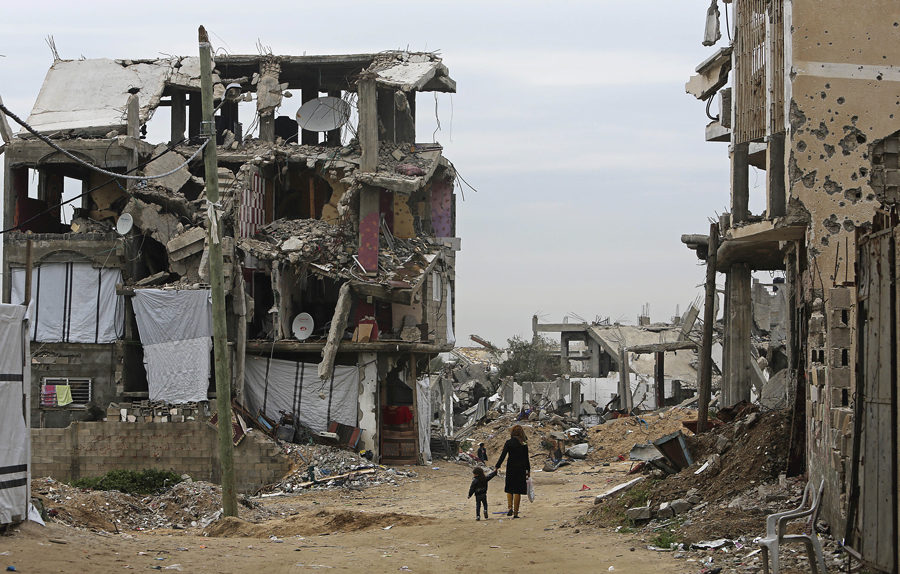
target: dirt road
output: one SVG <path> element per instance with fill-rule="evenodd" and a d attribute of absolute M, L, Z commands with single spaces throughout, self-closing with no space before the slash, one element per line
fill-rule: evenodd
<path fill-rule="evenodd" d="M 220 521 L 205 529 L 167 530 L 110 534 L 52 524 L 45 528 L 28 522 L 10 536 L 0 538 L 0 570 L 11 565 L 21 572 L 51 572 L 82 573 L 156 569 L 197 573 L 230 573 L 261 572 L 275 574 L 322 569 L 349 572 L 538 572 L 542 574 L 584 572 L 660 573 L 695 572 L 700 566 L 674 560 L 671 555 L 649 551 L 630 536 L 580 525 L 577 517 L 593 503 L 594 496 L 624 479 L 625 463 L 602 467 L 580 462 L 551 474 L 535 472 L 536 502 L 523 501 L 520 520 L 507 519 L 502 477 L 490 482 L 489 499 L 490 520 L 474 521 L 474 499 L 466 500 L 471 471 L 467 465 L 442 460 L 431 467 L 417 467 L 418 477 L 398 486 L 385 485 L 354 491 L 340 489 L 266 498 L 263 503 L 285 517 L 256 524 L 232 519 Z"/>

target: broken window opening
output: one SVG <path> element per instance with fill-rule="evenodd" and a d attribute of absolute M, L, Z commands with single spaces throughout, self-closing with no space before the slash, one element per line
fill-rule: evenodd
<path fill-rule="evenodd" d="M 273 316 L 270 312 L 274 304 L 274 295 L 271 276 L 266 270 L 244 269 L 244 278 L 248 288 L 248 293 L 254 302 L 252 320 L 247 324 L 248 339 L 274 339 Z"/>
<path fill-rule="evenodd" d="M 276 182 L 275 205 L 275 219 L 321 219 L 324 206 L 330 201 L 333 190 L 328 181 L 311 169 L 294 170 L 289 167 L 286 181 L 282 180 L 279 186 Z"/>
<path fill-rule="evenodd" d="M 76 202 L 62 206 L 63 201 L 75 198 L 83 193 L 83 170 L 70 166 L 56 166 L 47 168 L 37 168 L 21 167 L 12 169 L 11 196 L 15 202 L 14 223 L 22 232 L 59 234 L 71 232 L 70 224 L 76 209 L 80 204 Z"/>
<path fill-rule="evenodd" d="M 306 282 L 306 288 L 290 294 L 290 298 L 297 298 L 300 307 L 294 309 L 295 314 L 289 317 L 292 322 L 295 315 L 306 311 L 313 319 L 314 324 L 312 337 L 327 337 L 337 304 L 341 283 L 330 278 L 310 276 Z"/>
<path fill-rule="evenodd" d="M 140 139 L 150 142 L 166 142 L 170 140 L 170 136 L 172 132 L 172 112 L 171 107 L 165 105 L 166 101 L 162 100 L 160 106 L 153 111 L 146 123 L 142 126 Z"/>

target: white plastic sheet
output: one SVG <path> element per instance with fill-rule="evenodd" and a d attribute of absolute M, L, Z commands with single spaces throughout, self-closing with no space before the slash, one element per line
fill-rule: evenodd
<path fill-rule="evenodd" d="M 424 377 L 417 381 L 418 390 L 417 395 L 417 414 L 419 442 L 425 461 L 432 461 L 432 454 L 430 449 L 431 433 L 432 408 L 431 397 L 431 383 L 429 377 Z"/>
<path fill-rule="evenodd" d="M 133 303 L 142 343 L 146 345 L 164 342 L 210 337 L 213 335 L 210 291 L 206 289 L 191 290 L 136 289 Z"/>
<path fill-rule="evenodd" d="M 179 290 L 136 289 L 133 303 L 140 336 L 144 349 L 144 363 L 146 368 L 150 400 L 167 402 L 175 404 L 206 400 L 209 383 L 212 318 L 209 290 Z"/>
<path fill-rule="evenodd" d="M 279 420 L 282 412 L 295 414 L 301 423 L 317 432 L 327 431 L 328 424 L 333 421 L 350 426 L 357 426 L 359 386 L 360 380 L 359 369 L 354 366 L 335 366 L 332 378 L 324 381 L 318 377 L 318 365 L 314 363 L 301 363 L 264 357 L 248 357 L 245 367 L 245 397 L 248 409 L 255 416 L 261 409 L 270 419 Z"/>
<path fill-rule="evenodd" d="M 124 323 L 124 301 L 115 291 L 116 284 L 122 282 L 120 269 L 94 268 L 91 263 L 60 263 L 39 265 L 32 270 L 32 299 L 35 308 L 30 313 L 32 340 L 41 342 L 98 343 L 111 343 L 122 336 Z M 24 300 L 25 269 L 13 269 L 11 276 L 11 303 L 20 305 Z"/>
<path fill-rule="evenodd" d="M 207 400 L 210 374 L 209 358 L 212 347 L 212 340 L 208 337 L 143 345 L 145 367 L 147 374 L 150 401 L 163 401 L 174 404 L 203 401 Z"/>
<path fill-rule="evenodd" d="M 25 327 L 26 308 L 20 305 L 0 304 L 0 352 L 0 524 L 10 524 L 14 515 L 23 519 L 27 517 L 30 504 L 30 436 L 27 412 L 23 412 L 23 404 L 29 405 L 30 373 L 30 353 Z"/>

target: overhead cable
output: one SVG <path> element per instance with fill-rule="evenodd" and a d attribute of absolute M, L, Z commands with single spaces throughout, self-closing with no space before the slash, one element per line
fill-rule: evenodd
<path fill-rule="evenodd" d="M 161 179 L 169 176 L 177 172 L 191 163 L 203 150 L 212 138 L 207 138 L 194 154 L 182 164 L 166 173 L 152 176 L 132 176 L 120 174 L 102 169 L 90 164 L 75 156 L 56 144 L 48 137 L 38 132 L 28 124 L 22 120 L 2 104 L 0 104 L 0 110 L 31 133 L 47 144 L 74 161 L 96 172 L 109 176 L 122 179 L 142 181 Z"/>
<path fill-rule="evenodd" d="M 0 231 L 0 235 L 19 229 L 22 226 L 58 208 L 95 191 L 111 183 L 120 177 L 125 177 L 121 174 L 117 174 L 113 173 L 113 179 L 108 180 L 80 194 L 53 206 L 10 228 Z M 163 155 L 171 151 L 186 140 L 182 140 L 171 145 L 165 150 L 159 154 L 150 158 L 147 162 L 141 164 L 125 172 L 126 174 L 141 168 L 154 161 Z"/>

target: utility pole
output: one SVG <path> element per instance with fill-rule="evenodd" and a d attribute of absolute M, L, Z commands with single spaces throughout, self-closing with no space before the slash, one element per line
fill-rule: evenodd
<path fill-rule="evenodd" d="M 222 247 L 221 241 L 222 231 L 215 206 L 219 201 L 217 151 L 215 138 L 211 54 L 211 47 L 205 27 L 199 26 L 199 43 L 201 70 L 201 106 L 202 118 L 201 135 L 210 139 L 204 150 L 206 191 L 209 208 L 208 236 L 211 292 L 212 299 L 214 354 L 217 401 L 219 455 L 222 471 L 222 493 L 223 515 L 237 517 L 238 513 L 235 487 L 234 456 L 231 398 L 231 378 L 228 354 Z"/>

